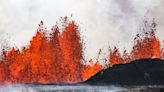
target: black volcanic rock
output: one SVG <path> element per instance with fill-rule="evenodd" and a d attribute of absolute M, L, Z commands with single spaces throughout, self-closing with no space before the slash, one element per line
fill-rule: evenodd
<path fill-rule="evenodd" d="M 99 72 L 94 76 L 87 80 L 85 83 L 94 85 L 98 85 L 98 84 L 102 85 L 106 84 L 105 85 L 109 84 L 110 85 L 164 85 L 164 60 L 158 59 L 139 59 L 141 60 L 136 60 L 130 63 L 125 64 L 115 65 Z"/>

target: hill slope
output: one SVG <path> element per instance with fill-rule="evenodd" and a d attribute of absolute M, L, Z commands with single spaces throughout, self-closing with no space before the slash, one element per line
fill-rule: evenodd
<path fill-rule="evenodd" d="M 84 83 L 95 85 L 102 84 L 100 85 L 104 84 L 117 85 L 115 84 L 122 85 L 164 85 L 164 60 L 158 59 L 139 59 L 141 60 L 136 60 L 130 63 L 126 64 L 119 65 L 115 65 L 99 72 L 94 76 L 92 77 Z"/>

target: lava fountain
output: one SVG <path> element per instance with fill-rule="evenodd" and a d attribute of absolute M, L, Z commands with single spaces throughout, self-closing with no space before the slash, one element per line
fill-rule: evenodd
<path fill-rule="evenodd" d="M 39 26 L 35 35 L 30 42 L 29 46 L 23 47 L 21 52 L 19 49 L 13 48 L 7 51 L 3 49 L 1 54 L 3 58 L 0 62 L 0 84 L 9 83 L 32 83 L 36 82 L 45 84 L 50 83 L 75 83 L 84 81 L 88 79 L 99 71 L 103 69 L 103 66 L 98 63 L 92 63 L 92 65 L 88 65 L 81 62 L 84 60 L 83 53 L 83 44 L 81 40 L 79 30 L 77 25 L 75 21 L 69 21 L 65 16 L 61 22 L 64 29 L 60 29 L 58 25 L 53 26 L 51 30 L 50 37 L 46 36 L 46 30 L 42 21 L 40 22 Z M 156 35 L 156 24 L 153 22 L 149 31 L 142 34 L 137 34 L 134 40 L 134 45 L 131 52 L 129 53 L 125 50 L 122 56 L 120 53 L 119 48 L 115 47 L 109 51 L 109 58 L 108 56 L 109 63 L 108 67 L 111 67 L 112 65 L 129 63 L 134 60 L 144 58 L 164 58 L 164 47 L 162 44 L 164 41 L 160 42 Z M 89 62 L 93 62 L 92 58 Z"/>

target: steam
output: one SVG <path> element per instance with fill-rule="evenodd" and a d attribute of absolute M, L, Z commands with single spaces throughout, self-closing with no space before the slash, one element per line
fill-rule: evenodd
<path fill-rule="evenodd" d="M 143 91 L 147 92 L 151 91 L 151 92 L 155 91 L 159 91 L 161 87 L 162 88 L 164 87 L 162 86 L 140 86 L 126 87 L 122 87 L 115 85 L 105 86 L 101 85 L 103 86 L 97 86 L 83 85 L 79 85 L 75 86 L 77 85 L 72 86 L 64 85 L 66 86 L 62 85 L 41 85 L 43 86 L 34 85 L 32 86 L 24 85 L 18 84 L 20 85 L 8 85 L 0 86 L 0 92 L 69 92 L 67 91 L 72 92 L 130 92 L 128 91 L 133 92 L 138 92 Z"/>
<path fill-rule="evenodd" d="M 18 85 L 8 85 L 0 86 L 0 92 L 69 92 L 67 91 L 72 92 L 89 92 L 93 91 L 100 92 L 115 92 L 124 91 L 128 89 L 126 88 L 125 88 L 117 86 L 112 85 L 110 86 L 97 86 L 83 85 L 79 85 L 75 86 L 77 85 L 72 86 L 64 85 L 40 85 L 42 86 L 35 85 L 31 86 L 27 85 L 23 85 L 19 84 L 20 85 L 16 84 Z"/>
<path fill-rule="evenodd" d="M 45 23 L 48 29 L 62 16 L 70 15 L 73 14 L 73 19 L 78 22 L 81 30 L 81 34 L 84 40 L 86 47 L 85 55 L 86 59 L 91 58 L 96 58 L 98 52 L 100 48 L 106 53 L 108 47 L 116 45 L 118 47 L 123 51 L 124 48 L 126 48 L 130 51 L 132 44 L 133 39 L 136 33 L 139 29 L 141 24 L 145 18 L 144 16 L 148 17 L 149 19 L 156 18 L 158 35 L 159 38 L 163 40 L 164 38 L 164 25 L 163 27 L 164 21 L 163 19 L 164 15 L 163 9 L 164 9 L 164 0 L 53 0 L 55 1 L 49 0 L 20 0 L 12 1 L 0 0 L 0 33 L 5 35 L 0 35 L 0 39 L 5 39 L 9 37 L 10 41 L 4 41 L 9 43 L 10 46 L 17 46 L 20 48 L 21 46 L 28 45 L 30 40 L 35 33 L 37 25 L 41 19 L 46 22 Z M 3 42 L 0 43 L 3 44 Z"/>
<path fill-rule="evenodd" d="M 32 88 L 24 85 L 20 85 L 16 84 L 18 85 L 6 85 L 0 86 L 0 92 L 39 92 L 37 91 Z"/>

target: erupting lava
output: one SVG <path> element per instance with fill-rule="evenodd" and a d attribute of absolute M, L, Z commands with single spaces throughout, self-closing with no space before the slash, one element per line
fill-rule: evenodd
<path fill-rule="evenodd" d="M 155 34 L 156 30 L 156 23 L 153 22 L 151 26 L 150 30 L 142 34 L 137 34 L 135 38 L 134 39 L 134 45 L 131 52 L 128 54 L 125 49 L 125 51 L 124 52 L 122 57 L 121 55 L 118 48 L 116 47 L 115 46 L 114 50 L 110 50 L 109 61 L 110 61 L 110 65 L 119 64 L 123 64 L 136 60 L 144 58 L 163 58 L 163 52 L 164 52 L 163 50 L 162 43 L 160 47 L 160 42 L 158 38 L 157 38 Z"/>
<path fill-rule="evenodd" d="M 74 21 L 68 21 L 67 17 L 63 17 L 63 24 L 64 30 L 61 31 L 58 27 L 58 25 L 52 27 L 50 37 L 47 37 L 45 32 L 46 30 L 44 27 L 43 22 L 40 23 L 35 36 L 34 36 L 30 42 L 30 45 L 27 47 L 23 47 L 22 51 L 17 50 L 19 49 L 12 48 L 8 51 L 2 50 L 2 54 L 1 54 L 3 58 L 0 62 L 0 83 L 4 83 L 8 82 L 13 83 L 31 83 L 35 82 L 44 83 L 62 83 L 60 82 L 72 83 L 84 81 L 91 77 L 92 76 L 99 71 L 103 69 L 103 66 L 97 63 L 90 65 L 89 65 L 82 63 L 83 58 L 84 60 L 83 53 L 83 47 L 81 41 L 80 35 L 79 34 L 78 27 Z M 108 59 L 110 60 L 109 66 L 111 66 L 115 64 L 123 64 L 128 63 L 134 60 L 144 58 L 164 58 L 164 48 L 160 43 L 155 34 L 156 30 L 156 24 L 152 23 L 151 31 L 144 33 L 144 36 L 140 36 L 140 34 L 137 34 L 136 38 L 134 40 L 134 45 L 132 51 L 128 54 L 125 49 L 123 55 L 121 55 L 118 48 L 116 47 L 112 50 L 113 49 L 110 50 Z M 92 58 L 91 61 L 92 63 Z"/>

